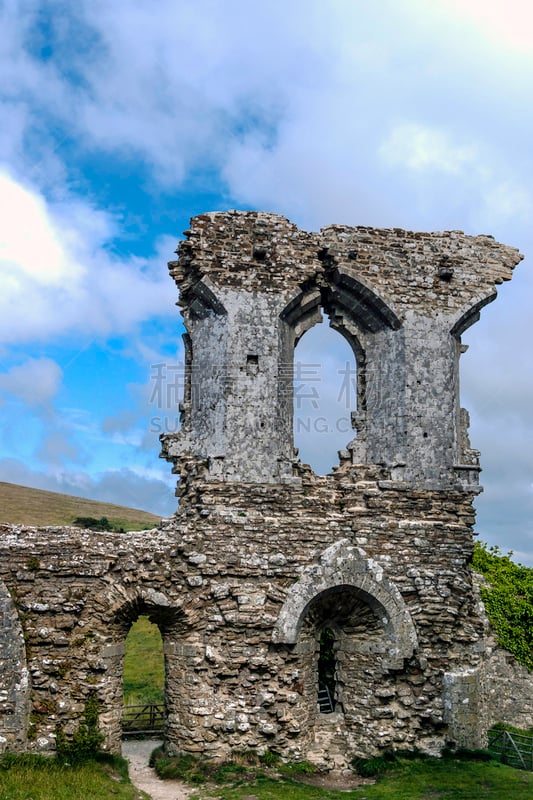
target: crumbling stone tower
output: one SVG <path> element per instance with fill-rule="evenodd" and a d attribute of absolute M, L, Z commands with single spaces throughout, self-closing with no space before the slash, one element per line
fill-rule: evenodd
<path fill-rule="evenodd" d="M 209 667 L 196 688 L 206 713 L 219 722 L 214 735 L 234 747 L 245 733 L 252 746 L 266 741 L 285 755 L 342 762 L 349 754 L 368 754 L 386 746 L 415 746 L 437 752 L 446 741 L 472 745 L 481 742 L 483 723 L 478 675 L 483 657 L 483 619 L 468 567 L 472 550 L 473 498 L 478 488 L 478 453 L 468 444 L 468 414 L 459 407 L 459 364 L 462 332 L 479 318 L 479 310 L 496 296 L 495 285 L 509 279 L 520 254 L 487 236 L 469 237 L 458 231 L 429 234 L 333 226 L 311 235 L 274 214 L 233 212 L 196 217 L 170 269 L 179 289 L 186 330 L 186 388 L 180 433 L 163 436 L 163 453 L 182 476 L 180 518 L 184 539 L 205 559 L 212 601 L 205 620 Z M 352 347 L 358 364 L 358 407 L 352 415 L 355 432 L 332 475 L 319 478 L 295 457 L 292 426 L 294 346 L 302 335 L 321 318 L 321 308 Z M 333 644 L 332 713 L 321 713 L 318 703 L 320 637 L 326 629 Z"/>
<path fill-rule="evenodd" d="M 503 654 L 493 652 L 469 564 L 472 551 L 473 497 L 479 490 L 477 452 L 468 443 L 468 416 L 459 406 L 458 374 L 462 332 L 477 319 L 481 308 L 496 296 L 495 285 L 509 279 L 521 255 L 488 236 L 469 237 L 459 232 L 425 233 L 334 226 L 309 234 L 274 214 L 231 212 L 195 217 L 170 271 L 178 284 L 186 329 L 186 385 L 180 433 L 163 436 L 163 454 L 180 474 L 178 512 L 157 529 L 127 534 L 0 525 L 0 749 L 54 750 L 59 730 L 67 739 L 75 733 L 88 698 L 97 699 L 107 748 L 120 750 L 124 645 L 130 624 L 146 613 L 162 630 L 165 658 L 168 749 L 225 759 L 233 750 L 271 749 L 288 759 L 310 759 L 326 767 L 343 766 L 354 756 L 371 756 L 388 747 L 415 748 L 438 754 L 446 743 L 474 747 L 484 744 L 486 728 L 496 720 L 533 725 L 532 680 Z M 352 347 L 358 364 L 357 407 L 352 415 L 354 432 L 331 475 L 319 477 L 298 460 L 292 442 L 294 344 L 320 317 L 321 308 Z"/>

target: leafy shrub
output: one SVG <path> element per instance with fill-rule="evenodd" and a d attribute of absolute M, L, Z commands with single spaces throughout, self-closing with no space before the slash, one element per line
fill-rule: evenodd
<path fill-rule="evenodd" d="M 172 756 L 167 756 L 162 748 L 152 754 L 151 762 L 158 776 L 163 779 L 179 779 L 197 785 L 203 783 L 208 779 L 209 775 L 206 762 L 188 754 L 180 754 Z"/>
<path fill-rule="evenodd" d="M 495 546 L 489 547 L 481 542 L 477 542 L 474 547 L 472 567 L 485 578 L 489 585 L 481 587 L 481 594 L 489 619 L 495 630 L 500 644 L 514 655 L 516 659 L 530 670 L 533 670 L 533 569 L 511 561 L 512 551 L 505 555 Z"/>
<path fill-rule="evenodd" d="M 95 756 L 100 750 L 104 737 L 100 731 L 98 723 L 99 711 L 98 700 L 94 695 L 90 695 L 85 704 L 83 720 L 70 741 L 67 740 L 61 728 L 56 729 L 56 750 L 58 757 L 77 760 Z"/>
<path fill-rule="evenodd" d="M 80 516 L 82 517 L 76 517 L 73 521 L 73 525 L 96 531 L 109 531 L 124 532 L 124 528 L 112 522 L 110 522 L 108 518 L 104 516 L 100 518 L 86 517 Z"/>
<path fill-rule="evenodd" d="M 294 762 L 289 762 L 285 763 L 279 767 L 279 771 L 284 775 L 288 776 L 295 775 L 310 775 L 316 773 L 316 766 L 307 761 Z"/>
<path fill-rule="evenodd" d="M 267 749 L 263 754 L 259 756 L 260 763 L 267 767 L 273 767 L 279 764 L 280 758 L 278 754 L 274 752 L 269 749 Z"/>
<path fill-rule="evenodd" d="M 194 785 L 199 785 L 208 781 L 212 783 L 234 785 L 253 781 L 264 774 L 258 768 L 262 764 L 266 766 L 263 756 L 258 756 L 257 751 L 235 751 L 231 759 L 222 763 L 188 754 L 166 755 L 163 748 L 157 748 L 151 755 L 150 764 L 155 770 L 158 776 L 163 779 L 179 779 Z M 271 757 L 267 757 L 272 763 L 277 762 L 278 756 L 272 753 Z"/>

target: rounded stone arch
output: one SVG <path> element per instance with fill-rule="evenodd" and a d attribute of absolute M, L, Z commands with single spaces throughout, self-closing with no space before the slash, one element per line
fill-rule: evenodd
<path fill-rule="evenodd" d="M 353 545 L 345 538 L 327 548 L 320 557 L 319 562 L 304 569 L 299 581 L 291 586 L 274 627 L 272 637 L 273 643 L 293 645 L 297 643 L 303 623 L 310 608 L 319 596 L 346 588 L 357 593 L 358 597 L 373 610 L 382 622 L 385 637 L 386 655 L 383 665 L 386 669 L 401 668 L 404 660 L 412 656 L 417 647 L 417 638 L 414 625 L 399 590 L 385 575 L 382 567 L 367 555 L 363 549 Z"/>
<path fill-rule="evenodd" d="M 18 614 L 6 585 L 0 581 L 0 619 L 2 623 L 0 633 L 0 752 L 7 750 L 22 750 L 26 747 L 30 705 L 30 686 L 23 629 Z"/>
<path fill-rule="evenodd" d="M 183 626 L 186 624 L 186 616 L 183 601 L 171 602 L 163 592 L 150 588 L 139 586 L 132 589 L 127 589 L 119 585 L 115 585 L 108 594 L 108 609 L 107 616 L 111 625 L 123 626 L 129 628 L 131 622 L 141 615 L 146 615 L 163 630 L 165 629 Z"/>

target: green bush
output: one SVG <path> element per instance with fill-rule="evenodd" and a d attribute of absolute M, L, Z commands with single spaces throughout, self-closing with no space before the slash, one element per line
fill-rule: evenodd
<path fill-rule="evenodd" d="M 86 517 L 80 516 L 82 517 L 76 517 L 73 521 L 73 525 L 97 531 L 111 531 L 124 532 L 124 528 L 122 526 L 118 526 L 114 523 L 110 522 L 108 518 L 104 516 L 100 518 Z"/>
<path fill-rule="evenodd" d="M 280 756 L 276 753 L 269 749 L 267 749 L 259 758 L 260 763 L 266 767 L 274 767 L 279 764 L 280 760 Z"/>
<path fill-rule="evenodd" d="M 495 546 L 489 547 L 481 542 L 477 542 L 474 547 L 472 567 L 485 578 L 489 585 L 481 587 L 481 594 L 489 619 L 495 630 L 500 644 L 514 655 L 516 659 L 530 670 L 533 670 L 533 569 L 511 561 L 512 552 L 505 555 Z"/>
<path fill-rule="evenodd" d="M 61 728 L 56 729 L 56 751 L 59 758 L 65 758 L 76 760 L 90 758 L 99 753 L 104 737 L 100 731 L 98 723 L 99 711 L 98 700 L 94 695 L 90 695 L 85 704 L 83 721 L 79 725 L 71 740 L 67 740 Z"/>

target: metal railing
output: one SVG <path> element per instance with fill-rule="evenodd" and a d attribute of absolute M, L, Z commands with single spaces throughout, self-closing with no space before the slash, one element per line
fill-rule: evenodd
<path fill-rule="evenodd" d="M 512 732 L 502 729 L 493 729 L 488 732 L 489 743 L 488 748 L 489 752 L 496 758 L 507 765 L 531 771 L 533 771 L 533 735 L 521 734 Z"/>
<path fill-rule="evenodd" d="M 122 719 L 122 732 L 123 736 L 139 736 L 163 732 L 165 721 L 165 708 L 163 704 L 146 704 L 142 705 L 125 706 L 123 710 Z"/>

